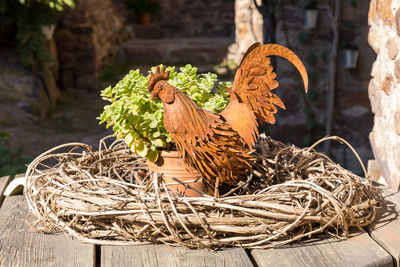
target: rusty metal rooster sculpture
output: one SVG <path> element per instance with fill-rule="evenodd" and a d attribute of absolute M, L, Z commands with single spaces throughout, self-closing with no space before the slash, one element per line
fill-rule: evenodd
<path fill-rule="evenodd" d="M 164 125 L 176 145 L 178 151 L 187 165 L 199 171 L 209 185 L 214 188 L 214 196 L 219 196 L 219 185 L 223 183 L 234 184 L 245 177 L 245 173 L 250 169 L 255 158 L 252 154 L 254 145 L 259 133 L 257 129 L 259 122 L 267 122 L 274 125 L 275 119 L 274 115 L 277 111 L 276 106 L 285 109 L 285 106 L 279 97 L 272 92 L 278 85 L 275 74 L 271 65 L 269 56 L 280 56 L 291 62 L 301 74 L 306 92 L 308 87 L 308 78 L 306 70 L 300 59 L 288 48 L 275 44 L 262 45 L 257 43 L 251 46 L 245 54 L 236 73 L 232 89 L 228 88 L 231 100 L 225 110 L 218 114 L 205 110 L 196 105 L 189 97 L 168 83 L 169 73 L 165 71 L 165 66 L 156 69 L 155 73 L 151 73 L 147 89 L 152 93 L 151 98 L 158 97 L 164 104 Z"/>

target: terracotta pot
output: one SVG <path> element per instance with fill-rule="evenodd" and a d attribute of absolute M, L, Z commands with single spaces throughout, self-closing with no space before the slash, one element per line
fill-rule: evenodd
<path fill-rule="evenodd" d="M 141 15 L 140 13 L 138 17 L 139 23 L 139 24 L 146 25 L 150 24 L 151 20 L 151 14 L 149 13 L 141 13 Z"/>
<path fill-rule="evenodd" d="M 170 177 L 174 177 L 178 179 L 183 182 L 188 181 L 194 181 L 192 182 L 187 182 L 187 184 L 196 189 L 202 192 L 207 192 L 206 186 L 202 179 L 200 173 L 195 170 L 187 170 L 185 164 L 180 156 L 177 151 L 162 151 L 158 159 L 155 163 L 147 161 L 149 170 L 155 172 L 162 173 L 165 183 L 173 183 L 176 185 L 167 185 L 167 189 L 184 194 L 185 196 L 196 197 L 201 196 L 201 194 L 195 191 L 188 188 L 185 185 L 179 184 Z"/>

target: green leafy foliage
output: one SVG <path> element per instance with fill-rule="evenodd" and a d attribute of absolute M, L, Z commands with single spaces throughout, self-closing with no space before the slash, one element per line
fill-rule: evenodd
<path fill-rule="evenodd" d="M 158 1 L 152 0 L 126 0 L 127 5 L 128 9 L 129 9 L 136 12 L 137 14 L 146 13 L 154 14 L 158 13 L 161 9 L 161 6 Z"/>
<path fill-rule="evenodd" d="M 342 49 L 357 50 L 358 48 L 358 47 L 350 42 L 344 41 L 346 40 L 341 40 L 339 43 L 339 47 Z"/>
<path fill-rule="evenodd" d="M 101 91 L 102 98 L 110 103 L 104 107 L 104 110 L 98 119 L 100 120 L 100 124 L 107 123 L 107 127 L 113 127 L 114 134 L 119 138 L 124 138 L 126 143 L 134 153 L 142 157 L 146 157 L 152 161 L 156 161 L 158 157 L 158 151 L 161 149 L 170 149 L 173 144 L 171 139 L 163 124 L 163 103 L 158 99 L 151 100 L 147 87 L 149 76 L 142 75 L 139 70 L 132 70 L 113 87 L 110 86 Z M 177 72 L 174 67 L 166 67 L 170 72 L 170 76 L 169 83 L 193 99 L 199 106 L 211 111 L 218 113 L 222 111 L 228 103 L 228 93 L 224 86 L 231 87 L 230 82 L 219 83 L 215 94 L 211 92 L 217 80 L 217 75 L 212 73 L 198 74 L 197 68 L 187 65 Z M 155 66 L 151 71 L 155 71 Z"/>
<path fill-rule="evenodd" d="M 60 12 L 63 11 L 64 6 L 68 6 L 73 7 L 75 6 L 75 1 L 73 0 L 37 0 L 35 1 L 19 0 L 20 3 L 24 5 L 29 4 L 35 2 L 39 2 L 50 7 L 50 8 L 55 9 Z"/>
<path fill-rule="evenodd" d="M 311 9 L 313 10 L 317 9 L 317 1 L 315 0 L 306 0 L 305 3 L 305 9 Z"/>
<path fill-rule="evenodd" d="M 126 63 L 112 63 L 107 65 L 106 65 L 101 71 L 99 75 L 99 81 L 103 83 L 114 84 L 118 82 L 121 78 L 121 74 L 127 73 L 131 69 L 130 66 L 132 64 Z"/>
<path fill-rule="evenodd" d="M 47 41 L 41 30 L 42 26 L 47 26 L 55 23 L 57 18 L 58 12 L 62 11 L 65 5 L 72 7 L 74 6 L 74 0 L 2 0 L 0 3 L 0 32 L 3 38 L 8 42 L 12 43 L 19 55 L 23 64 L 35 71 L 39 71 L 43 69 L 43 64 L 52 60 L 47 45 Z"/>
<path fill-rule="evenodd" d="M 306 101 L 305 111 L 306 117 L 306 122 L 305 127 L 307 132 L 302 138 L 302 143 L 304 146 L 308 146 L 315 142 L 324 136 L 325 132 L 325 125 L 317 121 L 316 115 L 311 106 L 310 103 L 316 103 L 325 99 L 325 95 L 322 93 L 312 89 L 310 87 L 308 92 L 307 97 L 309 101 Z"/>
<path fill-rule="evenodd" d="M 355 28 L 354 22 L 352 21 L 347 21 L 346 20 L 345 25 L 346 28 L 351 30 Z"/>
<path fill-rule="evenodd" d="M 16 174 L 26 172 L 26 165 L 33 160 L 33 157 L 31 156 L 22 155 L 21 148 L 14 150 L 10 149 L 9 142 L 10 134 L 6 132 L 0 132 L 0 177 L 4 176 L 9 175 L 13 178 Z"/>
<path fill-rule="evenodd" d="M 308 54 L 306 58 L 307 63 L 311 65 L 315 65 L 317 62 L 317 57 L 315 53 L 312 52 Z"/>
<path fill-rule="evenodd" d="M 298 38 L 301 44 L 304 44 L 311 40 L 311 36 L 310 32 L 306 31 L 303 31 L 298 34 Z"/>
<path fill-rule="evenodd" d="M 268 6 L 268 9 L 267 9 L 270 14 L 276 14 L 282 7 L 282 0 L 264 0 L 266 1 L 261 1 Z"/>

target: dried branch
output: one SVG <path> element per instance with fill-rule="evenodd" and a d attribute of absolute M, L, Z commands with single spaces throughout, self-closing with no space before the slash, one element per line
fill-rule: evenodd
<path fill-rule="evenodd" d="M 133 155 L 123 142 L 115 142 L 107 148 L 105 140 L 100 141 L 100 151 L 94 152 L 88 145 L 72 143 L 59 146 L 41 155 L 28 166 L 25 194 L 31 212 L 38 218 L 33 227 L 38 230 L 49 232 L 61 231 L 84 242 L 97 244 L 132 245 L 147 243 L 161 243 L 176 244 L 193 248 L 203 247 L 213 249 L 223 246 L 231 246 L 247 248 L 263 248 L 274 247 L 319 234 L 327 234 L 342 238 L 348 236 L 352 227 L 363 227 L 374 222 L 376 207 L 381 198 L 380 192 L 366 180 L 340 167 L 324 155 L 313 150 L 318 143 L 309 148 L 301 149 L 294 146 L 288 146 L 268 138 L 263 138 L 258 144 L 256 153 L 258 161 L 248 173 L 248 179 L 236 188 L 225 187 L 220 189 L 222 197 L 218 199 L 207 195 L 200 197 L 187 197 L 168 190 L 167 186 L 160 175 L 149 173 L 144 160 Z M 336 136 L 328 138 L 344 142 Z M 49 161 L 57 163 L 51 167 Z"/>

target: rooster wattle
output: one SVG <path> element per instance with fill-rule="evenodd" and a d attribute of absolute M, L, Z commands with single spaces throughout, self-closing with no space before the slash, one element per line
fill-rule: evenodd
<path fill-rule="evenodd" d="M 274 115 L 277 111 L 277 107 L 285 108 L 281 99 L 272 92 L 278 85 L 275 74 L 271 65 L 268 56 L 280 56 L 291 62 L 299 71 L 303 79 L 305 91 L 308 87 L 308 78 L 306 70 L 300 59 L 289 49 L 280 45 L 272 44 L 263 45 L 256 43 L 251 46 L 246 53 L 236 73 L 232 89 L 228 89 L 230 96 L 230 101 L 226 109 L 219 114 L 212 113 L 199 107 L 186 95 L 168 83 L 169 72 L 165 72 L 165 65 L 162 69 L 158 67 L 155 73 L 151 73 L 148 87 L 152 98 L 157 97 L 164 103 L 164 125 L 176 145 L 178 151 L 187 165 L 199 171 L 209 185 L 214 188 L 214 195 L 219 196 L 219 185 L 223 183 L 234 184 L 244 178 L 245 174 L 255 160 L 252 154 L 252 149 L 259 134 L 257 127 L 259 122 L 264 121 L 273 124 L 275 120 Z"/>

